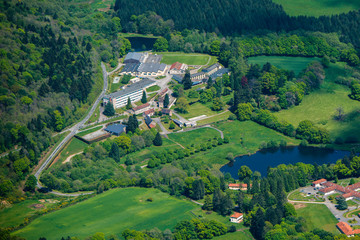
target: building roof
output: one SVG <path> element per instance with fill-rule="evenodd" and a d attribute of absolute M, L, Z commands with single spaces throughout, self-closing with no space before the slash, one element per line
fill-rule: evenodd
<path fill-rule="evenodd" d="M 125 65 L 121 71 L 122 72 L 137 72 L 138 68 L 140 65 L 140 63 L 129 63 L 125 64 Z"/>
<path fill-rule="evenodd" d="M 217 79 L 216 78 L 224 76 L 222 75 L 225 74 L 229 73 L 229 69 L 227 68 L 222 68 L 218 70 L 209 76 L 213 79 Z"/>
<path fill-rule="evenodd" d="M 205 77 L 205 72 L 201 71 L 203 72 L 194 73 L 196 74 L 191 74 L 190 78 L 194 78 L 195 77 L 204 75 Z"/>
<path fill-rule="evenodd" d="M 143 89 L 155 83 L 155 81 L 151 80 L 146 78 L 138 82 L 132 84 L 123 90 L 118 91 L 105 96 L 103 97 L 108 99 L 111 98 L 116 98 L 128 95 L 129 94 Z"/>
<path fill-rule="evenodd" d="M 235 213 L 230 216 L 232 218 L 236 218 L 236 219 L 244 215 L 242 213 L 234 212 Z"/>
<path fill-rule="evenodd" d="M 111 124 L 113 125 L 109 125 L 106 129 L 105 127 L 105 131 L 106 131 L 117 134 L 122 134 L 120 133 L 124 132 L 124 127 L 125 129 L 126 125 L 120 124 Z"/>
<path fill-rule="evenodd" d="M 323 178 L 324 179 L 320 179 L 312 182 L 312 184 L 318 184 L 322 183 L 327 182 L 327 180 Z"/>
<path fill-rule="evenodd" d="M 141 53 L 135 52 L 131 52 L 127 54 L 124 60 L 124 62 L 130 60 L 136 60 L 140 62 L 143 56 L 143 54 Z"/>
<path fill-rule="evenodd" d="M 166 94 L 168 90 L 168 88 L 166 88 L 160 92 L 159 95 L 162 96 Z"/>
<path fill-rule="evenodd" d="M 220 64 L 218 63 L 216 63 L 212 65 L 207 68 L 203 69 L 204 72 L 209 72 L 215 69 L 216 68 L 220 67 Z"/>
<path fill-rule="evenodd" d="M 155 113 L 155 111 L 152 107 L 151 109 L 145 111 L 144 114 L 147 115 L 152 114 L 150 113 Z"/>
<path fill-rule="evenodd" d="M 360 234 L 360 229 L 357 229 L 353 230 L 349 224 L 345 222 L 338 222 L 336 226 L 338 227 L 341 232 L 348 236 L 350 235 L 359 234 Z"/>
<path fill-rule="evenodd" d="M 184 75 L 173 75 L 172 78 L 178 82 L 181 83 L 184 77 Z"/>
<path fill-rule="evenodd" d="M 138 68 L 138 72 L 153 72 L 164 71 L 166 67 L 166 64 L 160 63 L 162 64 L 158 63 L 141 63 L 139 67 Z"/>
<path fill-rule="evenodd" d="M 174 122 L 179 125 L 183 125 L 183 122 L 179 121 L 181 120 L 173 119 Z"/>
<path fill-rule="evenodd" d="M 235 187 L 240 188 L 240 184 L 233 183 L 229 183 L 228 186 L 229 187 Z"/>
<path fill-rule="evenodd" d="M 171 109 L 163 108 L 162 111 L 162 113 L 167 114 L 171 113 Z"/>
<path fill-rule="evenodd" d="M 143 104 L 132 109 L 133 111 L 137 111 L 148 107 L 151 105 L 148 103 L 144 103 L 146 104 Z"/>
<path fill-rule="evenodd" d="M 149 125 L 154 121 L 149 117 L 151 116 L 146 115 L 144 119 L 146 124 Z"/>
<path fill-rule="evenodd" d="M 147 63 L 160 63 L 161 59 L 162 59 L 162 55 L 152 54 L 150 54 L 145 61 Z"/>

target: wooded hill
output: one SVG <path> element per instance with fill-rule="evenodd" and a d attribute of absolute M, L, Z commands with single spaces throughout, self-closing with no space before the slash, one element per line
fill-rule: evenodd
<path fill-rule="evenodd" d="M 145 0 L 134 1 L 128 0 L 116 0 L 114 8 L 118 15 L 121 19 L 123 24 L 129 22 L 132 15 L 139 15 L 148 11 L 156 12 L 166 20 L 173 19 L 176 30 L 191 29 L 195 29 L 204 30 L 208 32 L 219 32 L 227 35 L 252 33 L 256 33 L 260 31 L 288 31 L 300 29 L 313 31 L 330 32 L 339 32 L 343 35 L 342 40 L 347 42 L 351 42 L 358 47 L 360 46 L 360 15 L 359 11 L 350 12 L 346 14 L 335 15 L 330 17 L 324 16 L 319 18 L 302 16 L 296 17 L 292 17 L 288 16 L 280 5 L 276 4 L 269 0 L 211 0 L 167 1 Z"/>

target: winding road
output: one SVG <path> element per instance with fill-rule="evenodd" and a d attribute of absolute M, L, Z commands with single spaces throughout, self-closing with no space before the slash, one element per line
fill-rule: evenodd
<path fill-rule="evenodd" d="M 68 130 L 72 131 L 62 140 L 62 141 L 52 152 L 35 173 L 35 177 L 37 178 L 37 187 L 41 189 L 42 186 L 39 179 L 41 174 L 43 170 L 45 170 L 52 160 L 59 152 L 63 147 L 78 131 L 83 125 L 87 122 L 94 112 L 97 106 L 100 102 L 104 96 L 107 88 L 108 88 L 108 74 L 105 67 L 104 63 L 101 63 L 102 70 L 103 72 L 103 76 L 104 86 L 99 96 L 93 104 L 90 110 L 86 116 L 79 122 Z M 58 195 L 65 196 L 77 196 L 82 195 L 91 194 L 94 192 L 82 193 L 68 194 L 52 191 L 51 193 Z"/>

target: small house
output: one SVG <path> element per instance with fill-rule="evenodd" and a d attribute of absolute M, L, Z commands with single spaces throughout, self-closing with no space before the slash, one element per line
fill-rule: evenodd
<path fill-rule="evenodd" d="M 144 116 L 150 116 L 150 117 L 154 115 L 155 113 L 155 112 L 154 108 L 150 108 L 152 109 L 147 110 L 144 112 Z"/>
<path fill-rule="evenodd" d="M 235 213 L 230 216 L 230 221 L 234 223 L 240 223 L 243 219 L 243 215 L 242 213 L 234 212 Z"/>
<path fill-rule="evenodd" d="M 161 111 L 163 115 L 167 115 L 172 116 L 172 111 L 173 110 L 169 109 L 163 108 L 165 109 L 161 109 L 163 110 Z"/>
<path fill-rule="evenodd" d="M 132 109 L 133 113 L 137 115 L 138 114 L 140 114 L 150 109 L 150 104 L 148 103 L 144 103 L 146 104 L 143 104 Z"/>
<path fill-rule="evenodd" d="M 119 136 L 122 133 L 126 131 L 126 125 L 120 124 L 114 124 L 107 126 L 104 130 L 108 132 L 113 135 Z"/>
<path fill-rule="evenodd" d="M 153 121 L 150 117 L 151 116 L 146 115 L 145 118 L 145 122 L 150 129 L 156 127 L 156 122 Z"/>
<path fill-rule="evenodd" d="M 312 186 L 315 187 L 319 187 L 324 183 L 328 181 L 325 179 L 320 179 L 318 180 L 317 180 L 313 182 L 312 181 Z"/>
<path fill-rule="evenodd" d="M 182 124 L 184 123 L 179 120 L 175 119 L 173 119 L 173 122 L 179 126 L 179 127 L 183 127 L 184 124 Z"/>

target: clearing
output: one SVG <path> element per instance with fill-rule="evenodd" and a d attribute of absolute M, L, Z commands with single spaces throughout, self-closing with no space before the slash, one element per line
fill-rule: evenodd
<path fill-rule="evenodd" d="M 191 53 L 173 52 L 158 52 L 155 54 L 160 54 L 163 56 L 161 62 L 162 63 L 168 64 L 170 65 L 176 62 L 184 63 L 190 65 L 209 65 L 215 63 L 217 60 L 217 58 L 206 54 Z"/>
<path fill-rule="evenodd" d="M 13 234 L 24 237 L 30 240 L 45 237 L 48 239 L 59 239 L 64 236 L 76 236 L 83 239 L 97 232 L 102 232 L 107 236 L 114 234 L 120 236 L 123 230 L 127 228 L 139 230 L 150 229 L 156 227 L 163 231 L 166 229 L 172 229 L 178 221 L 192 218 L 190 211 L 198 206 L 194 204 L 183 200 L 176 199 L 156 189 L 133 188 L 110 190 L 78 204 L 51 213 L 38 218 L 24 228 Z M 154 200 L 151 202 L 146 200 L 150 198 Z"/>
<path fill-rule="evenodd" d="M 326 78 L 320 89 L 304 97 L 302 103 L 299 105 L 289 109 L 274 113 L 279 119 L 290 121 L 296 128 L 301 120 L 310 120 L 322 127 L 329 130 L 332 140 L 339 138 L 346 142 L 351 142 L 360 141 L 360 102 L 353 100 L 348 97 L 350 90 L 348 87 L 337 84 L 333 82 L 339 75 L 346 76 L 345 64 L 341 63 L 331 64 L 330 68 L 326 69 Z M 337 107 L 342 107 L 345 114 L 345 121 L 340 121 L 334 120 Z"/>
<path fill-rule="evenodd" d="M 322 229 L 330 232 L 335 234 L 339 234 L 339 232 L 336 227 L 336 225 L 338 222 L 334 216 L 326 206 L 321 204 L 301 204 L 302 207 L 298 208 L 296 206 L 297 203 L 295 203 L 295 206 L 298 217 L 304 217 L 305 220 L 306 218 L 306 225 L 308 230 L 310 231 L 316 228 Z"/>
<path fill-rule="evenodd" d="M 298 16 L 302 15 L 309 16 L 314 16 L 316 17 L 324 15 L 331 15 L 350 12 L 348 11 L 356 10 L 360 9 L 360 1 L 356 0 L 315 0 L 274 0 L 275 3 L 282 5 L 286 13 L 292 16 Z"/>
<path fill-rule="evenodd" d="M 317 58 L 298 57 L 278 56 L 257 56 L 255 57 L 250 57 L 247 59 L 250 64 L 258 64 L 261 66 L 267 63 L 268 62 L 278 68 L 294 71 L 297 76 L 302 70 L 306 68 L 308 64 L 314 61 L 318 61 L 321 59 Z"/>

